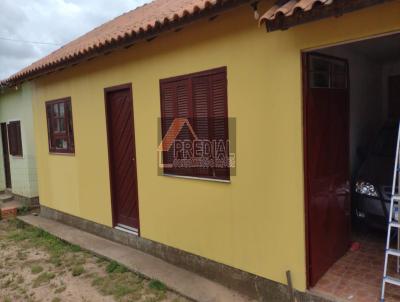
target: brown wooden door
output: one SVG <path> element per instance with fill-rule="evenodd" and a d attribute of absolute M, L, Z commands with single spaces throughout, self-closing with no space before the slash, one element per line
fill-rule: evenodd
<path fill-rule="evenodd" d="M 11 181 L 10 162 L 9 157 L 8 138 L 7 131 L 7 127 L 6 123 L 1 123 L 1 134 L 3 150 L 3 156 L 4 170 L 5 176 L 6 188 L 11 188 L 12 186 Z"/>
<path fill-rule="evenodd" d="M 109 155 L 110 177 L 113 212 L 114 225 L 139 229 L 138 191 L 137 186 L 136 161 L 133 113 L 132 91 L 130 84 L 116 87 L 105 89 L 105 94 L 107 121 Z"/>
<path fill-rule="evenodd" d="M 396 119 L 400 119 L 400 75 L 396 75 L 394 76 L 390 76 L 388 82 L 388 114 L 390 118 Z"/>
<path fill-rule="evenodd" d="M 348 249 L 350 242 L 350 201 L 349 178 L 349 100 L 347 63 L 343 60 L 322 56 L 307 55 L 304 68 L 307 70 L 305 96 L 305 157 L 306 179 L 306 200 L 308 251 L 308 280 L 310 286 L 314 286 L 323 275 Z"/>

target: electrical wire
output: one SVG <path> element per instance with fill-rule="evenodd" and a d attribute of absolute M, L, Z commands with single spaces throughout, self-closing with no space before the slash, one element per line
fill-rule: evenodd
<path fill-rule="evenodd" d="M 27 40 L 14 39 L 8 38 L 0 37 L 0 40 L 15 42 L 19 42 L 23 43 L 34 44 L 47 45 L 60 46 L 61 44 L 54 43 L 48 42 L 29 41 Z"/>

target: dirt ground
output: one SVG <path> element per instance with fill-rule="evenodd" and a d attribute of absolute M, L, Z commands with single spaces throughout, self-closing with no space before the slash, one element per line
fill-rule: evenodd
<path fill-rule="evenodd" d="M 18 221 L 0 221 L 0 302 L 29 301 L 45 301 L 54 302 L 67 301 L 76 302 L 80 301 L 107 302 L 118 301 L 125 302 L 129 301 L 152 302 L 164 301 L 169 302 L 188 302 L 188 300 L 168 290 L 163 283 L 156 280 L 148 280 L 130 271 L 116 263 L 98 257 L 80 249 L 79 247 L 68 244 L 41 230 L 26 225 Z"/>

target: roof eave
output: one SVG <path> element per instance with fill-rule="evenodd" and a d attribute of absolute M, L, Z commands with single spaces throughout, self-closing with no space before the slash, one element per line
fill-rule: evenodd
<path fill-rule="evenodd" d="M 180 29 L 185 26 L 197 21 L 209 17 L 212 21 L 215 17 L 215 16 L 236 7 L 254 2 L 254 0 L 227 0 L 223 1 L 220 1 L 216 4 L 201 11 L 196 12 L 191 15 L 187 15 L 175 21 L 156 27 L 150 28 L 138 34 L 131 36 L 126 36 L 110 43 L 97 48 L 94 48 L 84 53 L 81 53 L 72 57 L 49 65 L 16 77 L 12 77 L 0 82 L 1 85 L 9 87 L 17 85 L 23 82 L 35 79 L 64 69 L 70 66 L 74 66 L 81 63 L 112 52 L 119 49 L 128 48 L 134 44 L 141 41 L 151 41 L 158 35 Z"/>
<path fill-rule="evenodd" d="M 343 0 L 341 1 L 335 1 L 331 4 L 326 6 L 324 5 L 315 5 L 310 11 L 296 10 L 291 16 L 286 16 L 282 14 L 278 14 L 273 20 L 260 20 L 265 23 L 265 25 L 268 32 L 279 30 L 286 30 L 292 27 L 306 23 L 320 20 L 325 18 L 334 17 L 339 17 L 344 14 L 352 12 L 361 9 L 386 2 L 392 1 L 394 0 Z"/>

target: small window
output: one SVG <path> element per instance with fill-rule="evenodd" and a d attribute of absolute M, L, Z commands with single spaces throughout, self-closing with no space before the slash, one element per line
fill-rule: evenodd
<path fill-rule="evenodd" d="M 13 121 L 7 124 L 7 128 L 9 144 L 9 151 L 12 156 L 23 156 L 22 146 L 21 133 L 21 126 L 20 121 Z"/>
<path fill-rule="evenodd" d="M 343 61 L 332 58 L 316 55 L 312 55 L 310 58 L 310 64 L 309 68 L 310 78 L 310 87 L 313 88 L 344 89 L 348 88 L 347 87 L 347 64 Z"/>
<path fill-rule="evenodd" d="M 53 153 L 74 153 L 74 139 L 72 117 L 71 102 L 71 98 L 66 98 L 58 100 L 46 102 L 47 124 L 48 129 L 49 151 Z"/>

